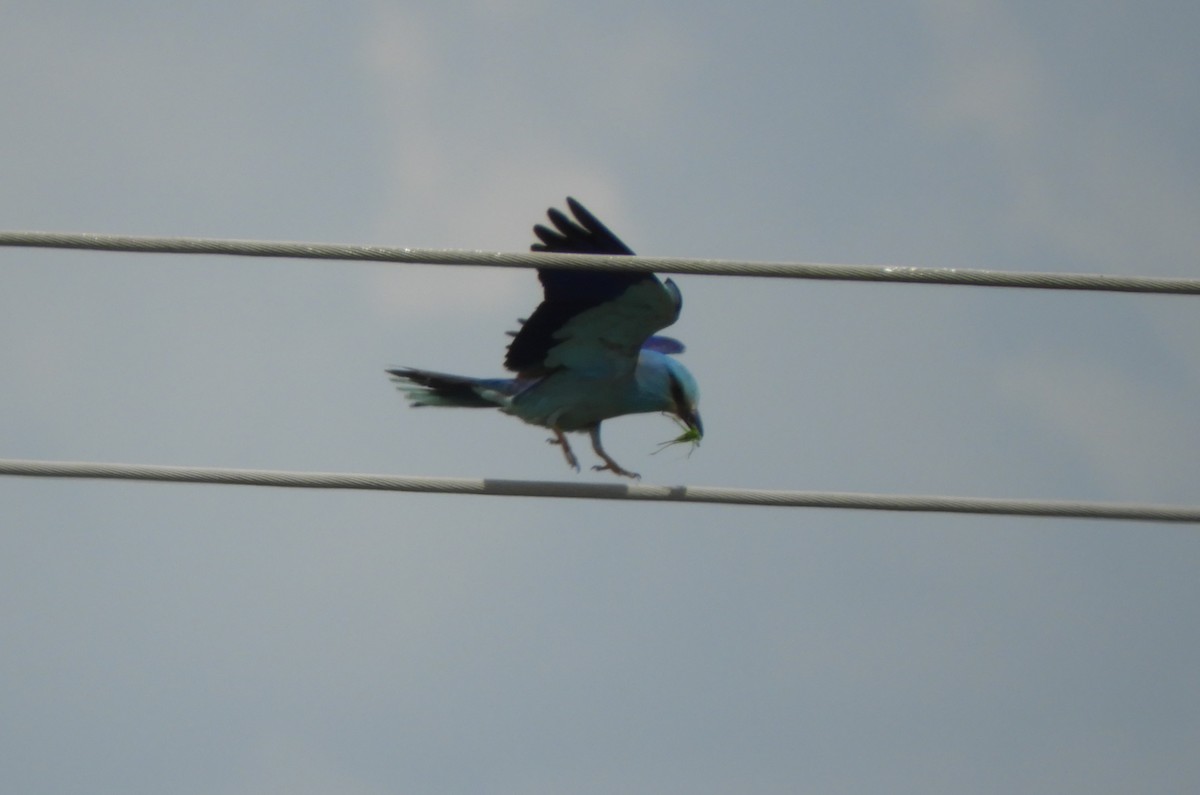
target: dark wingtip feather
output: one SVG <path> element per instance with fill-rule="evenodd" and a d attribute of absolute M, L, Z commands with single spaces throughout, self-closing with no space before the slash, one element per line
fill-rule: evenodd
<path fill-rule="evenodd" d="M 627 246 L 584 206 L 572 197 L 567 197 L 567 204 L 575 219 L 569 217 L 559 209 L 553 207 L 548 209 L 547 216 L 555 229 L 542 225 L 536 225 L 532 230 L 541 242 L 532 245 L 530 250 L 544 252 L 577 253 L 607 255 L 632 255 L 633 251 Z"/>
<path fill-rule="evenodd" d="M 544 251 L 557 250 L 566 242 L 566 238 L 562 235 L 540 224 L 533 227 L 533 233 L 543 242 L 533 244 L 530 250 L 539 251 Z"/>
<path fill-rule="evenodd" d="M 584 206 L 578 201 L 572 197 L 567 197 L 567 204 L 572 213 L 583 227 L 594 232 L 600 231 L 612 235 L 611 231 L 601 222 Z"/>
<path fill-rule="evenodd" d="M 547 216 L 563 235 L 569 236 L 586 231 L 573 221 L 560 210 L 556 208 L 552 207 L 547 210 Z"/>

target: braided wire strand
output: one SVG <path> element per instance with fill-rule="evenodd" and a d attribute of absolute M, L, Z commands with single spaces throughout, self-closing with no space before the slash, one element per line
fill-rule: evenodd
<path fill-rule="evenodd" d="M 742 276 L 1047 289 L 1182 294 L 1200 294 L 1200 279 L 1180 277 L 1155 277 L 1068 273 L 1003 271 L 975 269 L 805 263 L 783 263 L 675 258 L 541 253 L 513 253 L 294 242 L 280 242 L 178 237 L 150 237 L 81 233 L 43 232 L 0 232 L 0 246 L 152 253 L 191 254 L 517 268 L 549 267 L 703 275 Z"/>

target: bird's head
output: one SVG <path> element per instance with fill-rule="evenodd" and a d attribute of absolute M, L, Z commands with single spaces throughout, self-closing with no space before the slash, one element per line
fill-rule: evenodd
<path fill-rule="evenodd" d="M 703 435 L 703 426 L 698 409 L 699 391 L 697 383 L 686 367 L 670 356 L 663 356 L 667 364 L 668 383 L 670 394 L 670 406 L 668 412 L 679 418 L 684 425 L 690 439 L 697 442 Z"/>

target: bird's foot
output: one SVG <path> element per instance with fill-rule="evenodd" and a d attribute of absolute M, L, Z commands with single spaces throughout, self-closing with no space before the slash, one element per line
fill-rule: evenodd
<path fill-rule="evenodd" d="M 570 447 L 565 435 L 560 431 L 554 428 L 555 437 L 547 440 L 549 444 L 561 446 L 568 464 L 572 468 L 577 472 L 581 471 L 578 460 Z"/>
<path fill-rule="evenodd" d="M 640 480 L 641 476 L 622 467 L 604 450 L 600 438 L 600 424 L 598 423 L 590 428 L 590 435 L 594 452 L 603 460 L 604 464 L 592 466 L 594 471 L 610 471 L 619 476 L 628 477 L 635 480 Z"/>
<path fill-rule="evenodd" d="M 596 464 L 591 468 L 595 471 L 610 471 L 619 476 L 628 477 L 635 480 L 641 480 L 641 474 L 626 470 L 614 461 L 610 459 L 606 459 L 606 464 Z"/>

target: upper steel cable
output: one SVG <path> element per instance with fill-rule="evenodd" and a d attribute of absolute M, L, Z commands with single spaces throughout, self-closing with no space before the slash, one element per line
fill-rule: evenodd
<path fill-rule="evenodd" d="M 258 241 L 177 237 L 151 237 L 81 233 L 41 232 L 0 232 L 0 246 L 53 248 L 152 253 L 198 254 L 519 268 L 554 267 L 585 269 L 641 271 L 683 274 L 885 282 L 1048 289 L 1181 294 L 1200 294 L 1200 279 L 1177 277 L 1153 277 L 1041 272 L 1017 272 L 974 269 L 804 263 L 780 263 L 656 257 L 534 253 L 512 253 L 316 243 Z"/>

